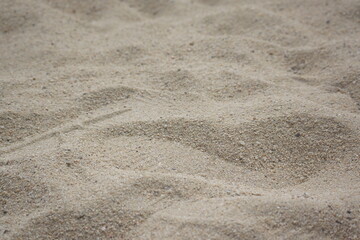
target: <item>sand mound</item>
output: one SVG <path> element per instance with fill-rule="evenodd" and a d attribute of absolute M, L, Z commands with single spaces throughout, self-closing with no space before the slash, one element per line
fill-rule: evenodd
<path fill-rule="evenodd" d="M 1 173 L 0 178 L 1 187 L 0 188 L 0 197 L 2 216 L 11 215 L 23 211 L 30 211 L 34 208 L 41 208 L 43 203 L 46 201 L 46 196 L 48 193 L 48 188 L 44 187 L 42 183 L 38 183 L 19 176 L 15 174 Z"/>
<path fill-rule="evenodd" d="M 146 215 L 135 211 L 121 211 L 112 204 L 110 208 L 106 207 L 94 209 L 85 209 L 81 211 L 65 211 L 50 212 L 43 216 L 33 219 L 29 227 L 22 230 L 15 238 L 30 238 L 47 239 L 60 238 L 64 239 L 69 238 L 83 239 L 96 238 L 124 238 L 128 232 L 146 219 Z"/>
<path fill-rule="evenodd" d="M 165 239 L 199 238 L 204 239 L 211 237 L 222 239 L 234 239 L 242 238 L 249 239 L 261 237 L 275 239 L 285 235 L 285 238 L 296 238 L 325 239 L 331 237 L 356 239 L 358 232 L 356 228 L 356 220 L 354 217 L 356 205 L 341 206 L 336 209 L 331 205 L 323 204 L 317 204 L 312 201 L 303 202 L 304 200 L 275 199 L 277 201 L 264 202 L 257 199 L 250 199 L 246 197 L 241 198 L 242 203 L 239 203 L 239 199 L 228 199 L 221 202 L 221 204 L 215 200 L 191 202 L 186 205 L 178 204 L 174 207 L 166 210 L 154 215 L 149 219 L 145 223 L 141 228 L 141 237 L 151 238 L 151 236 L 158 238 Z M 261 219 L 256 225 L 252 224 L 254 220 L 253 215 Z M 210 206 L 214 209 L 210 214 L 203 205 Z M 271 233 L 263 234 L 264 229 L 268 229 Z M 153 228 L 154 225 L 160 226 L 160 228 Z M 241 215 L 245 220 L 238 219 Z M 192 211 L 187 211 L 190 207 Z"/>
<path fill-rule="evenodd" d="M 180 69 L 168 71 L 163 73 L 153 73 L 153 79 L 151 82 L 152 86 L 157 86 L 161 89 L 168 91 L 190 91 L 196 89 L 198 89 L 197 85 L 199 85 L 197 80 L 196 80 L 191 72 L 187 70 L 178 68 Z"/>
<path fill-rule="evenodd" d="M 303 182 L 330 163 L 335 161 L 338 151 L 342 153 L 355 147 L 360 141 L 351 137 L 351 131 L 341 124 L 331 119 L 321 118 L 300 115 L 260 122 L 244 124 L 240 127 L 219 126 L 206 121 L 196 121 L 183 119 L 150 123 L 146 122 L 137 122 L 106 130 L 105 134 L 112 136 L 142 136 L 181 143 L 228 161 L 255 171 L 265 171 L 271 178 L 275 177 L 280 183 L 286 176 L 288 184 Z"/>
<path fill-rule="evenodd" d="M 360 110 L 360 73 L 355 73 L 357 72 L 353 73 L 343 77 L 343 81 L 340 82 L 335 84 L 335 86 L 341 89 L 342 89 L 350 95 L 350 96 L 356 103 L 359 107 Z"/>
<path fill-rule="evenodd" d="M 118 88 L 108 88 L 102 89 L 98 91 L 88 92 L 90 93 L 84 93 L 82 97 L 78 99 L 79 104 L 82 111 L 93 110 L 107 105 L 116 102 L 123 101 L 137 94 L 138 90 L 126 87 L 120 87 Z"/>
<path fill-rule="evenodd" d="M 0 7 L 0 239 L 8 240 L 15 239 L 359 239 L 360 205 L 359 207 L 360 147 L 360 74 L 360 6 L 358 0 L 240 0 L 35 0 L 19 1 L 2 0 Z"/>
<path fill-rule="evenodd" d="M 10 112 L 4 112 L 0 114 L 0 124 L 1 128 L 0 137 L 0 144 L 6 144 L 13 143 L 24 139 L 24 138 L 44 131 L 59 124 L 60 120 L 56 118 L 56 116 L 47 115 L 43 115 L 35 113 L 26 114 L 22 113 Z"/>
<path fill-rule="evenodd" d="M 240 98 L 253 95 L 264 90 L 265 90 L 271 86 L 267 83 L 262 81 L 250 79 L 247 79 L 243 80 L 234 82 L 230 81 L 227 83 L 223 80 L 225 84 L 225 86 L 214 87 L 216 88 L 212 90 L 210 90 L 210 96 L 214 97 L 217 100 L 223 101 L 224 100 L 228 100 Z"/>

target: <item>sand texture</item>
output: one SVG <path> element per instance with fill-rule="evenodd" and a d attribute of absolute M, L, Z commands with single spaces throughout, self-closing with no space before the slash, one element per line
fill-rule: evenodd
<path fill-rule="evenodd" d="M 55 239 L 222 239 L 360 239 L 360 0 L 0 0 L 0 240 Z"/>

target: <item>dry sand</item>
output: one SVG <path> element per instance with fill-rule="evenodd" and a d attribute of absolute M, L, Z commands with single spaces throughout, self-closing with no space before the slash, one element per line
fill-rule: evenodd
<path fill-rule="evenodd" d="M 360 2 L 356 0 L 85 0 L 0 0 L 0 239 L 360 239 Z"/>

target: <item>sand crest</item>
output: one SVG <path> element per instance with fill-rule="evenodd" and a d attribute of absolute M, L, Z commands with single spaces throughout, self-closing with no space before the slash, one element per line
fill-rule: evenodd
<path fill-rule="evenodd" d="M 360 4 L 357 0 L 65 0 L 0 0 L 0 239 L 313 239 L 360 239 Z"/>

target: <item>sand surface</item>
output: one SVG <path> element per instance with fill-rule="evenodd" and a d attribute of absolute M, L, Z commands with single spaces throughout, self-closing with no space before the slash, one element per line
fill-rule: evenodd
<path fill-rule="evenodd" d="M 275 239 L 360 239 L 360 2 L 355 0 L 56 0 L 0 0 L 0 239 Z"/>

